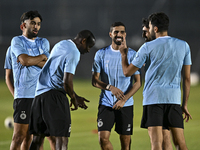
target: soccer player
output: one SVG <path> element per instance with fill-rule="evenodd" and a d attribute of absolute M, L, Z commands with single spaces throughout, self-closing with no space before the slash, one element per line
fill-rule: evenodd
<path fill-rule="evenodd" d="M 73 76 L 75 73 L 76 67 L 80 59 L 80 54 L 88 53 L 95 43 L 95 38 L 93 34 L 88 30 L 84 30 L 79 32 L 76 37 L 72 40 L 63 40 L 57 43 L 53 48 L 49 57 L 40 74 L 36 89 L 36 96 L 33 102 L 31 109 L 30 132 L 35 135 L 48 136 L 54 136 L 56 144 L 56 149 L 67 149 L 68 141 L 68 137 L 70 136 L 71 128 L 71 123 L 70 107 L 74 106 L 71 110 L 77 110 L 79 106 L 80 108 L 87 109 L 85 102 L 90 102 L 82 97 L 78 96 L 75 92 L 73 88 Z M 66 92 L 71 99 L 71 103 L 69 108 L 68 98 L 66 96 Z"/>
<path fill-rule="evenodd" d="M 131 143 L 131 138 L 133 127 L 133 96 L 140 87 L 141 85 L 140 78 L 140 74 L 138 70 L 134 75 L 128 77 L 124 77 L 121 62 L 121 55 L 119 49 L 119 47 L 123 41 L 126 37 L 126 32 L 124 24 L 120 22 L 116 22 L 111 25 L 109 35 L 112 40 L 112 44 L 108 46 L 97 51 L 94 60 L 92 71 L 93 72 L 92 77 L 92 85 L 97 88 L 101 89 L 98 112 L 98 117 L 97 121 L 98 125 L 98 133 L 100 146 L 102 150 L 112 150 L 113 146 L 109 140 L 110 134 L 114 124 L 115 124 L 115 131 L 120 135 L 121 149 L 124 150 L 129 150 Z M 132 49 L 128 47 L 128 60 L 130 63 L 133 59 L 136 52 Z M 136 81 L 133 85 L 133 78 Z"/>
<path fill-rule="evenodd" d="M 22 35 L 14 37 L 11 42 L 11 48 L 10 52 L 13 72 L 14 82 L 14 105 L 13 103 L 14 113 L 13 117 L 14 119 L 14 128 L 12 140 L 10 148 L 12 150 L 21 148 L 22 150 L 29 149 L 30 143 L 32 138 L 28 131 L 29 124 L 30 110 L 31 106 L 35 93 L 36 84 L 39 74 L 49 55 L 49 43 L 47 39 L 37 37 L 39 31 L 41 26 L 42 18 L 40 14 L 36 11 L 31 11 L 24 13 L 21 17 L 21 23 L 20 28 L 22 31 Z"/>
<path fill-rule="evenodd" d="M 134 59 L 130 64 L 127 60 L 127 49 L 124 41 L 121 45 L 120 49 L 122 60 L 123 72 L 125 76 L 130 76 L 136 71 L 143 66 L 146 60 L 150 59 L 151 61 L 145 76 L 145 84 L 143 94 L 143 115 L 141 123 L 141 128 L 148 128 L 148 132 L 150 137 L 152 150 L 161 150 L 162 148 L 163 136 L 162 131 L 163 127 L 171 130 L 174 142 L 176 149 L 187 150 L 187 148 L 184 136 L 183 125 L 183 121 L 185 118 L 187 123 L 192 117 L 189 112 L 187 107 L 189 95 L 190 87 L 190 79 L 191 57 L 189 45 L 186 42 L 173 37 L 168 36 L 168 32 L 169 20 L 168 16 L 164 13 L 153 13 L 148 17 L 149 23 L 149 29 L 151 37 L 152 42 L 147 42 L 141 46 Z M 183 96 L 182 107 L 181 105 L 181 71 L 183 71 Z M 184 118 L 182 115 L 183 112 Z"/>
<path fill-rule="evenodd" d="M 171 143 L 171 139 L 170 130 L 163 128 L 163 145 L 162 143 L 163 150 L 173 150 L 172 144 Z M 142 20 L 142 36 L 145 40 L 145 42 L 147 42 L 151 41 L 151 39 L 149 29 L 149 23 L 148 19 L 144 18 Z M 145 67 L 144 65 L 145 71 L 148 69 L 150 61 L 148 59 L 145 63 Z"/>

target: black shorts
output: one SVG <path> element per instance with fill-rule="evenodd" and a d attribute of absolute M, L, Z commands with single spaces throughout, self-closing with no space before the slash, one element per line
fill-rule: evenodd
<path fill-rule="evenodd" d="M 13 116 L 15 124 L 16 123 L 25 124 L 29 124 L 30 114 L 31 107 L 33 99 L 34 98 L 18 98 L 14 100 L 13 105 L 14 112 Z"/>
<path fill-rule="evenodd" d="M 180 105 L 174 104 L 156 104 L 154 105 L 147 105 L 143 106 L 143 115 L 141 123 L 141 128 L 146 128 L 154 126 L 162 126 L 164 130 L 165 129 L 169 129 L 169 127 L 184 128 L 183 123 L 182 109 L 181 109 Z"/>
<path fill-rule="evenodd" d="M 113 108 L 109 107 L 103 105 L 99 105 L 98 112 L 98 117 L 97 121 L 98 125 L 98 131 L 110 131 L 111 133 L 111 130 L 114 124 L 115 124 L 115 130 L 118 134 L 125 135 L 132 135 L 133 127 L 133 106 L 124 107 L 119 110 L 111 109 Z"/>
<path fill-rule="evenodd" d="M 46 136 L 67 137 L 71 136 L 70 135 L 71 129 L 71 120 L 69 104 L 68 99 L 66 96 L 66 94 L 60 91 L 56 90 L 51 90 L 35 97 L 31 109 L 31 114 L 29 128 L 30 134 L 38 135 L 42 134 Z"/>

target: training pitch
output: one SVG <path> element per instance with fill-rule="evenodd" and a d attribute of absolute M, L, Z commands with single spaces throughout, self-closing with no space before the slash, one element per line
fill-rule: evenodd
<path fill-rule="evenodd" d="M 91 84 L 91 80 L 79 80 L 75 79 L 74 82 L 74 89 L 77 94 L 84 97 L 91 101 L 88 104 L 88 109 L 86 110 L 79 109 L 71 112 L 72 120 L 72 125 L 71 136 L 69 139 L 68 149 L 73 150 L 98 150 L 100 149 L 98 141 L 97 127 L 96 122 L 97 112 L 100 89 L 94 88 Z M 193 150 L 199 150 L 200 144 L 200 85 L 196 85 L 198 86 L 191 87 L 190 96 L 188 106 L 188 108 L 193 118 L 188 123 L 184 123 L 185 128 L 184 132 L 188 149 Z M 4 123 L 5 117 L 12 116 L 13 110 L 13 98 L 8 89 L 4 81 L 0 79 L 0 89 L 1 93 L 0 98 L 0 150 L 8 150 L 11 142 L 12 136 L 13 131 L 5 128 Z M 132 138 L 131 149 L 140 150 L 150 150 L 150 142 L 147 130 L 140 128 L 140 122 L 142 114 L 142 94 L 143 86 L 133 97 L 135 101 L 134 108 L 134 125 Z M 119 150 L 120 148 L 119 136 L 112 129 L 110 140 L 115 150 Z M 50 149 L 49 145 L 48 140 L 45 140 L 44 146 L 44 150 L 48 150 Z"/>

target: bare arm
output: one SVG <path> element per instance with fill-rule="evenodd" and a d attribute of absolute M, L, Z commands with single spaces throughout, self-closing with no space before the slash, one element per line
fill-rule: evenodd
<path fill-rule="evenodd" d="M 5 78 L 6 84 L 9 90 L 13 96 L 14 98 L 14 91 L 13 78 L 12 69 L 6 69 Z"/>
<path fill-rule="evenodd" d="M 183 68 L 183 95 L 182 108 L 184 116 L 184 120 L 185 118 L 187 123 L 191 117 L 192 120 L 192 118 L 189 112 L 187 107 L 188 101 L 190 90 L 190 70 L 191 66 L 189 65 L 184 65 Z"/>
<path fill-rule="evenodd" d="M 26 54 L 22 54 L 18 56 L 18 61 L 24 66 L 32 66 L 37 65 L 35 66 L 43 67 L 43 66 L 47 59 L 46 55 L 42 54 L 43 55 L 34 56 L 30 56 Z"/>
<path fill-rule="evenodd" d="M 140 68 L 138 68 L 132 64 L 128 64 L 127 53 L 128 53 L 128 49 L 126 45 L 126 40 L 125 37 L 119 48 L 121 53 L 122 61 L 123 74 L 127 77 L 131 76 Z"/>
<path fill-rule="evenodd" d="M 95 87 L 105 90 L 107 90 L 106 88 L 106 87 L 108 84 L 103 82 L 99 79 L 100 75 L 100 73 L 94 72 L 93 71 L 92 78 L 92 85 Z M 123 92 L 119 89 L 111 85 L 109 89 L 108 90 L 110 90 L 115 97 L 119 100 L 124 98 L 124 96 Z"/>
<path fill-rule="evenodd" d="M 75 107 L 70 109 L 73 110 L 77 110 L 78 108 L 78 106 L 84 109 L 87 109 L 88 108 L 85 103 L 86 102 L 90 102 L 84 98 L 79 96 L 74 92 L 73 87 L 73 74 L 65 72 L 64 75 L 64 88 L 66 92 L 69 96 L 71 99 L 70 108 L 73 104 L 74 106 Z"/>
<path fill-rule="evenodd" d="M 141 86 L 140 74 L 138 74 L 134 76 L 135 82 L 132 87 L 125 95 L 124 99 L 117 102 L 113 107 L 113 109 L 118 109 L 122 108 L 127 100 L 131 97 L 138 91 Z"/>

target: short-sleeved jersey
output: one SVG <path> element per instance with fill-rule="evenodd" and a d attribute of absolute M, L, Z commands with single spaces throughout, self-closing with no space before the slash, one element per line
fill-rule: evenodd
<path fill-rule="evenodd" d="M 72 40 L 65 40 L 61 41 L 54 46 L 52 50 L 49 58 L 44 66 L 45 67 L 43 67 L 38 80 L 36 90 L 36 96 L 48 91 L 52 89 L 56 89 L 65 92 L 63 83 L 64 72 L 75 74 L 75 71 L 78 63 L 80 59 L 80 53 L 75 44 Z"/>
<path fill-rule="evenodd" d="M 12 65 L 11 54 L 11 50 L 9 45 L 9 48 L 7 50 L 5 59 L 4 68 L 5 69 L 12 69 Z"/>
<path fill-rule="evenodd" d="M 132 87 L 133 83 L 133 76 L 129 77 L 125 77 L 123 73 L 121 61 L 121 54 L 119 50 L 114 50 L 111 45 L 109 46 L 99 50 L 96 52 L 92 69 L 93 73 L 94 72 L 100 73 L 101 82 L 102 81 L 105 83 L 110 84 L 118 88 L 125 93 L 129 91 Z M 105 90 L 101 90 L 99 104 L 104 105 L 109 107 L 113 107 L 117 100 L 115 96 L 113 95 L 111 91 Z M 133 59 L 136 53 L 133 49 L 129 48 L 128 51 L 128 62 L 130 63 Z M 133 99 L 132 97 L 128 99 L 125 104 L 124 107 L 133 105 Z M 135 74 L 140 74 L 138 70 Z"/>
<path fill-rule="evenodd" d="M 24 36 L 17 36 L 12 39 L 11 44 L 11 53 L 12 65 L 14 80 L 14 98 L 33 98 L 35 97 L 35 93 L 36 85 L 39 74 L 41 70 L 41 68 L 37 66 L 24 66 L 19 62 L 17 60 L 19 55 L 24 54 L 26 54 L 30 56 L 37 56 L 43 54 L 45 54 L 48 58 L 49 56 L 49 52 L 50 46 L 48 40 L 44 38 L 40 38 L 38 37 L 34 40 L 29 39 Z"/>
<path fill-rule="evenodd" d="M 145 83 L 143 93 L 143 105 L 160 104 L 181 104 L 181 90 L 180 86 L 181 78 L 181 72 L 183 65 L 192 65 L 191 58 L 190 49 L 188 44 L 184 41 L 168 36 L 163 36 L 165 37 L 160 37 L 150 42 L 143 44 L 137 53 L 135 59 L 131 62 L 135 67 L 141 68 L 146 61 L 149 65 L 145 75 Z"/>

